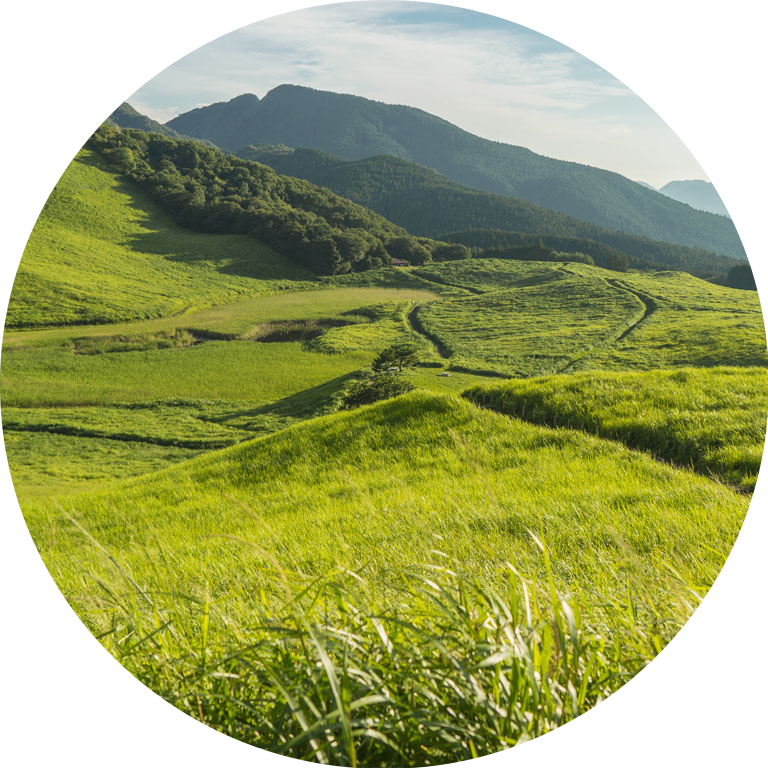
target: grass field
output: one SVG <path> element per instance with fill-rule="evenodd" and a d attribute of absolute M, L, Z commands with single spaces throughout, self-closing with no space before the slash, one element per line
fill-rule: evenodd
<path fill-rule="evenodd" d="M 487 754 L 547 732 L 591 708 L 642 669 L 679 630 L 718 574 L 740 528 L 760 464 L 768 403 L 768 356 L 757 294 L 723 288 L 681 273 L 618 273 L 584 265 L 480 259 L 318 278 L 295 267 L 251 238 L 199 235 L 178 228 L 142 196 L 82 152 L 61 179 L 30 239 L 12 295 L 2 353 L 2 425 L 14 484 L 33 538 L 56 583 L 92 632 L 131 672 L 174 705 L 224 733 L 293 757 L 350 766 L 435 765 Z M 416 391 L 352 411 L 340 410 L 347 385 L 368 379 L 375 354 L 395 343 L 412 343 L 421 361 L 402 374 Z"/>
<path fill-rule="evenodd" d="M 643 315 L 644 306 L 638 298 L 601 280 L 571 276 L 558 279 L 517 288 L 486 293 L 468 298 L 455 298 L 433 303 L 420 310 L 419 318 L 426 332 L 437 341 L 452 364 L 473 369 L 486 369 L 516 376 L 526 376 L 561 370 L 592 347 L 610 344 Z"/>
<path fill-rule="evenodd" d="M 477 260 L 464 266 L 459 262 L 432 266 L 417 272 L 475 291 L 475 295 L 453 297 L 429 304 L 418 312 L 422 327 L 442 350 L 452 367 L 490 371 L 513 376 L 531 376 L 582 370 L 640 370 L 687 366 L 737 365 L 742 366 L 768 365 L 764 325 L 757 293 L 716 286 L 681 272 L 664 272 L 656 274 L 618 273 L 587 265 Z"/>
<path fill-rule="evenodd" d="M 282 605 L 281 575 L 297 591 L 341 565 L 357 572 L 383 613 L 403 603 L 404 573 L 447 556 L 458 568 L 502 591 L 511 565 L 528 583 L 541 610 L 549 610 L 548 567 L 556 589 L 577 606 L 585 626 L 611 634 L 627 617 L 612 615 L 616 605 L 629 605 L 643 638 L 643 654 L 629 665 L 636 671 L 676 632 L 696 603 L 688 588 L 702 595 L 717 573 L 739 529 L 749 498 L 695 473 L 665 465 L 613 442 L 580 433 L 530 425 L 477 407 L 454 395 L 413 394 L 353 412 L 326 416 L 243 445 L 219 451 L 111 490 L 65 500 L 62 508 L 29 502 L 26 512 L 32 534 L 64 594 L 93 631 L 101 635 L 126 666 L 148 682 L 177 660 L 167 657 L 157 664 L 112 642 L 122 621 L 114 601 L 130 606 L 129 589 L 107 552 L 161 613 L 169 610 L 171 625 L 154 625 L 149 602 L 130 618 L 156 634 L 149 647 L 199 642 L 204 611 L 212 617 L 206 624 L 207 662 L 214 666 L 247 651 L 249 633 Z M 222 710 L 206 699 L 205 721 L 226 730 L 245 716 L 235 701 Z M 258 709 L 249 716 L 251 739 L 277 747 Z M 237 682 L 217 688 L 234 698 Z M 547 544 L 547 560 L 531 534 Z M 349 601 L 365 601 L 357 586 Z M 359 681 L 351 680 L 353 700 Z M 371 701 L 371 715 L 382 716 Z M 397 755 L 385 750 L 392 765 Z"/>

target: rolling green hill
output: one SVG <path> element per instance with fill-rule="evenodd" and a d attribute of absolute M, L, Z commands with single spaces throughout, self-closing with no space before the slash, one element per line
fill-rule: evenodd
<path fill-rule="evenodd" d="M 764 368 L 683 368 L 675 371 L 582 373 L 512 381 L 494 385 L 482 385 L 471 388 L 465 394 L 472 402 L 533 423 L 570 428 L 613 439 L 666 460 L 749 490 L 753 489 L 760 466 L 766 431 L 765 417 L 768 412 L 768 371 Z"/>
<path fill-rule="evenodd" d="M 487 371 L 510 376 L 527 376 L 582 370 L 640 370 L 683 366 L 768 365 L 763 319 L 757 294 L 711 284 L 682 272 L 638 273 L 616 273 L 582 264 L 553 264 L 477 259 L 466 265 L 459 262 L 427 265 L 416 270 L 419 275 L 449 285 L 471 287 L 476 295 L 450 297 L 417 310 L 415 320 L 438 346 L 450 367 Z"/>
<path fill-rule="evenodd" d="M 731 267 L 742 262 L 705 251 L 618 232 L 541 207 L 524 200 L 472 189 L 450 181 L 433 170 L 393 156 L 376 156 L 360 160 L 348 161 L 308 149 L 292 150 L 284 146 L 250 146 L 237 153 L 241 157 L 268 165 L 279 173 L 301 178 L 325 187 L 378 213 L 414 234 L 473 245 L 479 245 L 478 230 L 503 230 L 513 233 L 509 238 L 495 237 L 496 242 L 481 247 L 532 245 L 542 239 L 546 245 L 557 250 L 588 253 L 599 266 L 606 266 L 616 259 L 616 251 L 625 254 L 634 267 L 647 268 L 649 263 L 666 268 L 682 269 L 705 278 L 715 275 L 723 277 Z M 454 230 L 469 230 L 465 233 L 454 232 L 449 238 L 443 234 Z"/>
<path fill-rule="evenodd" d="M 27 506 L 27 519 L 42 556 L 72 606 L 104 644 L 137 677 L 182 710 L 235 737 L 294 757 L 317 758 L 318 751 L 342 763 L 352 750 L 361 765 L 424 765 L 494 751 L 556 727 L 599 701 L 645 665 L 677 631 L 721 567 L 746 512 L 748 498 L 716 482 L 584 433 L 530 425 L 477 407 L 457 397 L 416 393 L 349 413 L 329 415 L 64 504 Z M 346 718 L 332 691 L 342 689 L 352 705 L 352 720 L 389 737 L 371 738 L 355 727 L 348 740 L 312 740 L 314 721 L 337 731 Z M 420 685 L 413 687 L 413 668 L 420 669 Z M 561 697 L 570 681 L 574 699 Z"/>
<path fill-rule="evenodd" d="M 733 224 L 722 217 L 693 209 L 610 171 L 541 156 L 525 148 L 482 139 L 424 111 L 410 107 L 390 105 L 355 96 L 283 84 L 269 91 L 262 99 L 246 94 L 230 101 L 193 110 L 169 121 L 168 126 L 183 134 L 207 140 L 233 153 L 250 145 L 283 145 L 316 149 L 352 161 L 383 154 L 390 155 L 437 170 L 447 178 L 472 188 L 523 199 L 609 229 L 708 250 L 742 259 L 746 256 Z"/>
<path fill-rule="evenodd" d="M 92 151 L 82 150 L 64 173 L 43 209 L 28 242 L 16 276 L 6 322 L 7 328 L 136 320 L 179 312 L 190 306 L 238 298 L 297 285 L 311 275 L 260 242 L 242 235 L 203 235 L 179 227 L 137 186 L 123 180 Z"/>

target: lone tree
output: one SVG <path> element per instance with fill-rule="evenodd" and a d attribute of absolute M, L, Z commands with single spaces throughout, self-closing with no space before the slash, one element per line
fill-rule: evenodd
<path fill-rule="evenodd" d="M 404 368 L 409 368 L 414 366 L 419 362 L 419 358 L 417 348 L 409 344 L 396 344 L 387 348 L 378 354 L 372 364 L 372 369 L 374 373 L 385 373 L 394 368 L 401 372 Z"/>

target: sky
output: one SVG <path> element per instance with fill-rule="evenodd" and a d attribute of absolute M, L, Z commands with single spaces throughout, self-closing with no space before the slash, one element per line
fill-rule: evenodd
<path fill-rule="evenodd" d="M 768 2 L 469 2 L 315 0 L 272 2 L 225 0 L 215 4 L 193 0 L 134 0 L 130 3 L 76 0 L 68 8 L 58 0 L 5 0 L 0 18 L 7 60 L 2 97 L 6 100 L 123 100 L 162 123 L 188 109 L 248 93 L 263 94 L 286 82 L 422 108 L 484 138 L 527 147 L 540 154 L 606 168 L 658 188 L 674 179 L 695 179 L 728 184 L 768 183 Z"/>

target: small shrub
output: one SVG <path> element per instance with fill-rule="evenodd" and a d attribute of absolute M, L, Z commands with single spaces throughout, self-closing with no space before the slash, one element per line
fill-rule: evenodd
<path fill-rule="evenodd" d="M 347 410 L 397 396 L 409 392 L 415 387 L 400 375 L 394 374 L 373 375 L 370 379 L 355 382 L 348 388 L 342 401 L 342 408 Z"/>

